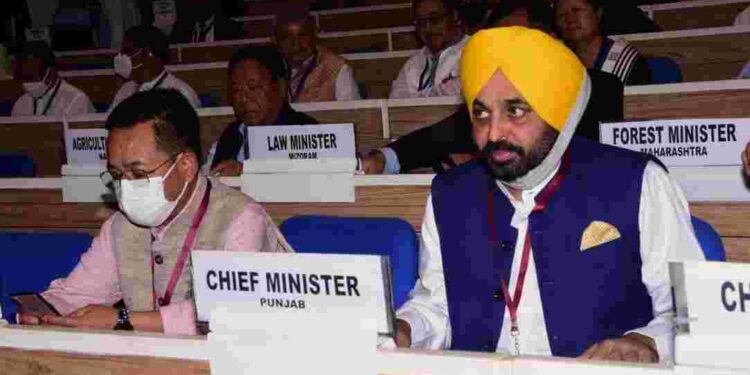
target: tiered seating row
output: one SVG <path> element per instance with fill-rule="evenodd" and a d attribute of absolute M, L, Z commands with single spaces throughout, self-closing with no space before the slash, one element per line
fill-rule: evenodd
<path fill-rule="evenodd" d="M 750 26 L 627 35 L 623 37 L 636 45 L 645 55 L 670 57 L 676 60 L 681 67 L 685 81 L 690 82 L 734 79 L 750 57 Z M 168 68 L 191 85 L 198 93 L 212 97 L 218 105 L 227 105 L 227 80 L 226 63 L 213 57 L 229 58 L 236 44 L 225 44 L 185 47 L 178 50 L 180 62 L 213 60 L 221 62 L 173 65 Z M 364 86 L 368 98 L 384 98 L 388 96 L 390 85 L 406 60 L 415 50 L 401 50 L 387 52 L 344 54 L 354 69 L 356 79 Z M 120 83 L 110 69 L 86 71 L 69 71 L 62 74 L 74 85 L 86 91 L 94 103 L 107 104 L 111 101 Z M 0 81 L 0 90 L 9 100 L 20 92 L 20 84 L 13 81 Z M 392 43 L 392 47 L 409 47 L 405 44 Z"/>
<path fill-rule="evenodd" d="M 352 31 L 321 33 L 319 36 L 323 45 L 339 54 L 394 51 L 418 48 L 418 43 L 413 34 L 413 26 L 398 27 Z M 271 43 L 271 37 L 257 37 L 255 38 L 205 43 L 175 44 L 170 47 L 170 63 L 175 64 L 188 64 L 206 62 L 224 61 L 228 60 L 236 49 L 249 45 L 263 45 Z M 111 49 L 97 49 L 84 51 L 56 52 L 57 62 L 59 70 L 86 70 L 112 67 L 113 56 L 119 51 Z"/>
<path fill-rule="evenodd" d="M 441 98 L 398 100 L 372 100 L 299 104 L 293 105 L 296 109 L 307 113 L 324 123 L 354 123 L 358 149 L 362 152 L 381 146 L 391 139 L 436 122 L 448 116 L 460 103 L 459 98 Z M 631 120 L 663 118 L 691 118 L 750 117 L 750 80 L 727 81 L 658 85 L 626 88 L 625 117 Z M 0 118 L 0 151 L 27 154 L 35 160 L 38 176 L 58 176 L 64 159 L 63 132 L 62 119 L 54 117 L 18 117 L 14 118 Z M 233 120 L 233 113 L 230 107 L 200 109 L 203 145 L 205 150 L 217 139 L 225 125 Z M 82 127 L 102 127 L 106 115 L 98 114 L 69 119 L 68 123 L 71 128 Z"/>
<path fill-rule="evenodd" d="M 645 12 L 659 25 L 665 30 L 679 30 L 699 28 L 731 26 L 739 13 L 750 6 L 750 0 L 693 0 L 661 4 L 645 5 L 639 7 Z M 312 12 L 312 16 L 317 24 L 323 32 L 337 31 L 346 31 L 411 25 L 411 11 L 409 2 L 397 0 L 389 0 L 392 4 L 387 4 Z M 278 7 L 264 5 L 248 14 L 267 14 L 263 16 L 245 17 L 236 19 L 242 22 L 247 35 L 258 36 L 270 36 L 274 19 L 270 14 L 278 11 Z"/>
<path fill-rule="evenodd" d="M 113 204 L 95 203 L 62 203 L 61 178 L 16 180 L 0 180 L 0 229 L 30 231 L 78 231 L 96 234 L 100 226 L 116 208 Z M 398 217 L 408 221 L 419 232 L 432 175 L 403 175 L 399 176 L 357 176 L 355 180 L 356 185 L 356 203 L 263 203 L 265 208 L 278 224 L 291 216 L 308 214 L 359 217 Z M 741 262 L 750 262 L 750 226 L 746 214 L 750 208 L 750 202 L 690 202 L 692 215 L 708 221 L 721 235 L 730 261 Z M 239 178 L 225 178 L 224 182 L 239 187 Z"/>

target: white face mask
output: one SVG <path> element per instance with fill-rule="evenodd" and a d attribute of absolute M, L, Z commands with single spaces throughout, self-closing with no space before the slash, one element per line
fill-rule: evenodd
<path fill-rule="evenodd" d="M 40 81 L 30 82 L 23 82 L 22 84 L 23 90 L 34 98 L 38 98 L 42 96 L 46 93 L 50 86 L 45 82 L 50 71 L 48 67 L 44 77 Z"/>
<path fill-rule="evenodd" d="M 176 160 L 164 176 L 151 177 L 147 179 L 133 180 L 128 180 L 122 179 L 119 183 L 115 183 L 115 190 L 120 208 L 130 221 L 137 225 L 145 227 L 155 227 L 161 225 L 170 215 L 174 211 L 175 207 L 186 190 L 188 183 L 185 183 L 181 192 L 175 201 L 168 201 L 165 196 L 164 191 L 164 181 L 176 164 Z"/>
<path fill-rule="evenodd" d="M 118 53 L 114 58 L 113 64 L 114 66 L 114 72 L 118 75 L 127 80 L 129 80 L 131 76 L 133 70 L 138 68 L 142 66 L 142 63 L 133 68 L 132 62 L 132 58 L 127 55 L 122 53 Z"/>

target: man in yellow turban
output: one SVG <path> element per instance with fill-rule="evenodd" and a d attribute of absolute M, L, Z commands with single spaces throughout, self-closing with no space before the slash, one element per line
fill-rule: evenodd
<path fill-rule="evenodd" d="M 642 362 L 669 361 L 673 355 L 672 304 L 667 259 L 703 259 L 684 196 L 662 167 L 647 155 L 603 145 L 573 135 L 590 95 L 590 82 L 584 66 L 569 49 L 545 33 L 520 26 L 482 30 L 472 37 L 463 51 L 460 67 L 462 90 L 471 116 L 473 137 L 483 156 L 434 178 L 421 233 L 420 276 L 408 302 L 398 311 L 396 343 L 401 346 L 510 353 L 514 355 L 547 355 Z"/>

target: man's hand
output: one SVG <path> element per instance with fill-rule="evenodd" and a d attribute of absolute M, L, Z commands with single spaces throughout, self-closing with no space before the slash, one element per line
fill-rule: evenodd
<path fill-rule="evenodd" d="M 743 168 L 743 174 L 744 176 L 746 181 L 750 182 L 750 141 L 746 146 L 745 150 L 742 152 L 741 157 Z"/>
<path fill-rule="evenodd" d="M 614 339 L 608 339 L 593 345 L 582 354 L 579 359 L 622 361 L 646 363 L 656 363 L 659 359 L 654 341 L 649 337 L 635 333 L 630 333 L 620 338 Z"/>
<path fill-rule="evenodd" d="M 405 321 L 397 318 L 396 323 L 396 335 L 394 340 L 398 348 L 409 348 L 411 345 L 411 328 L 409 324 Z"/>
<path fill-rule="evenodd" d="M 225 160 L 216 165 L 211 171 L 211 176 L 241 176 L 243 168 L 242 164 L 234 160 Z"/>
<path fill-rule="evenodd" d="M 384 170 L 385 166 L 385 155 L 381 151 L 377 150 L 372 150 L 369 154 L 362 158 L 362 163 L 361 167 L 365 174 L 382 174 Z"/>
<path fill-rule="evenodd" d="M 97 329 L 104 330 L 111 329 L 117 324 L 117 309 L 105 306 L 90 305 L 79 309 L 65 316 L 57 316 L 47 315 L 41 318 L 43 323 L 48 325 L 90 329 Z"/>
<path fill-rule="evenodd" d="M 18 314 L 18 323 L 24 325 L 41 325 L 42 321 L 41 317 L 35 316 L 36 315 L 22 314 Z"/>

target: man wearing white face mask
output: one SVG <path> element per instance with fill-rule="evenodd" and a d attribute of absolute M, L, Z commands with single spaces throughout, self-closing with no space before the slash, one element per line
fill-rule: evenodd
<path fill-rule="evenodd" d="M 116 107 L 121 101 L 137 92 L 158 89 L 174 89 L 180 92 L 190 103 L 195 108 L 199 108 L 201 104 L 198 96 L 189 85 L 164 69 L 169 57 L 169 40 L 159 29 L 152 26 L 139 26 L 130 29 L 124 34 L 121 50 L 114 58 L 114 72 L 127 81 L 121 86 L 115 96 L 111 108 Z"/>
<path fill-rule="evenodd" d="M 71 116 L 95 112 L 93 105 L 85 93 L 59 77 L 55 65 L 55 56 L 47 44 L 38 41 L 26 43 L 20 53 L 16 54 L 13 64 L 13 76 L 22 82 L 24 93 L 14 104 L 11 115 L 16 116 L 58 115 Z"/>
<path fill-rule="evenodd" d="M 125 329 L 185 334 L 197 334 L 189 261 L 189 254 L 192 249 L 265 252 L 288 252 L 292 250 L 260 204 L 240 192 L 208 178 L 200 172 L 199 118 L 188 102 L 176 90 L 155 90 L 135 94 L 116 107 L 107 120 L 108 138 L 108 171 L 103 174 L 103 180 L 114 185 L 120 209 L 105 222 L 90 248 L 67 278 L 55 280 L 42 296 L 63 315 L 38 317 L 22 315 L 19 320 L 25 324 L 43 324 L 94 329 Z"/>

